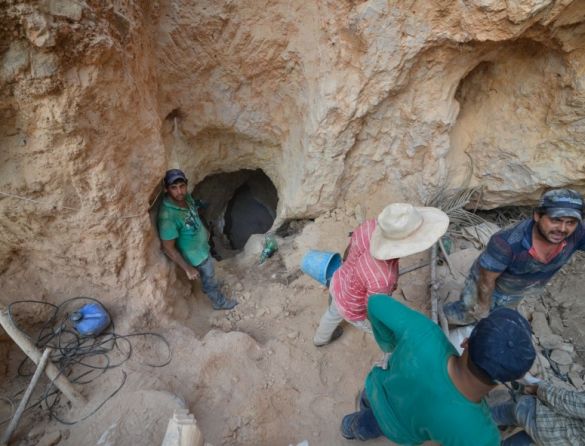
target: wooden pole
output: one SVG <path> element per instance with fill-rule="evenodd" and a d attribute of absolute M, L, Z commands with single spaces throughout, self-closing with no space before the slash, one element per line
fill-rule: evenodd
<path fill-rule="evenodd" d="M 34 389 L 38 381 L 48 362 L 49 356 L 52 350 L 51 348 L 46 348 L 41 357 L 30 383 L 25 392 L 9 425 L 3 435 L 0 444 L 7 444 L 15 430 L 26 407 Z"/>
<path fill-rule="evenodd" d="M 438 317 L 440 324 L 441 327 L 446 337 L 449 337 L 449 330 L 448 321 L 443 310 L 443 304 L 439 302 L 438 307 Z"/>
<path fill-rule="evenodd" d="M 436 270 L 437 254 L 438 248 L 436 242 L 432 247 L 431 252 L 431 282 L 430 286 L 431 302 L 431 317 L 434 323 L 438 323 L 438 309 L 437 292 L 438 286 L 436 282 Z"/>
<path fill-rule="evenodd" d="M 0 324 L 6 332 L 29 358 L 38 365 L 42 356 L 41 353 L 27 335 L 20 331 L 13 322 L 10 317 L 6 308 L 0 305 Z M 71 403 L 77 407 L 83 407 L 87 402 L 86 400 L 52 362 L 48 361 L 45 371 L 47 376 Z"/>

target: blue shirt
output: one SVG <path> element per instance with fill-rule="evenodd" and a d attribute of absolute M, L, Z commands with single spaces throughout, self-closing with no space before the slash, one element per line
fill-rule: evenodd
<path fill-rule="evenodd" d="M 480 268 L 493 272 L 502 272 L 496 280 L 494 295 L 521 296 L 541 292 L 547 283 L 570 258 L 576 250 L 585 250 L 585 228 L 581 222 L 572 234 L 567 238 L 565 247 L 549 263 L 544 263 L 534 258 L 529 252 L 532 245 L 532 232 L 535 222 L 531 218 L 498 232 L 491 237 L 486 248 L 474 263 L 470 272 L 471 277 L 477 282 Z"/>

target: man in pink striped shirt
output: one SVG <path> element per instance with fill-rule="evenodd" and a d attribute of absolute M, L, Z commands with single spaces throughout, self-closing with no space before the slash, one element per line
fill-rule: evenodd
<path fill-rule="evenodd" d="M 371 333 L 371 327 L 367 317 L 367 298 L 374 294 L 391 294 L 396 288 L 398 277 L 399 258 L 426 250 L 434 244 L 447 230 L 449 220 L 447 215 L 437 208 L 417 207 L 404 203 L 394 203 L 387 206 L 376 219 L 367 220 L 354 231 L 351 237 L 342 266 L 334 273 L 329 287 L 330 297 L 330 304 L 321 319 L 313 340 L 315 346 L 323 346 L 338 338 L 344 332 L 339 324 L 344 319 L 361 330 Z"/>

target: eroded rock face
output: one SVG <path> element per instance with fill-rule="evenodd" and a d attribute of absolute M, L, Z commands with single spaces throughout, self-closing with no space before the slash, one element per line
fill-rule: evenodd
<path fill-rule="evenodd" d="M 423 201 L 433 190 L 445 184 L 485 185 L 484 206 L 531 204 L 545 186 L 585 187 L 584 124 L 585 7 L 583 2 L 564 0 L 479 0 L 462 3 L 447 1 L 393 3 L 383 0 L 332 2 L 314 2 L 130 1 L 118 6 L 71 0 L 45 0 L 41 2 L 7 2 L 0 14 L 0 209 L 1 219 L 0 280 L 13 295 L 38 292 L 49 295 L 98 292 L 123 306 L 139 297 L 142 307 L 162 308 L 170 269 L 158 250 L 158 241 L 146 208 L 155 196 L 162 172 L 169 167 L 183 167 L 193 184 L 214 173 L 261 168 L 271 179 L 279 193 L 277 224 L 284 219 L 312 217 L 337 206 L 353 210 L 358 203 L 369 217 L 391 200 Z"/>

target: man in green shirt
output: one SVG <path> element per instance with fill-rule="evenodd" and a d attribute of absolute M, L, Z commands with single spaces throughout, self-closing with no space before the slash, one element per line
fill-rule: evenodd
<path fill-rule="evenodd" d="M 215 310 L 229 310 L 237 305 L 237 301 L 225 297 L 220 290 L 216 279 L 208 241 L 209 235 L 199 216 L 198 209 L 201 205 L 193 199 L 191 195 L 187 193 L 187 179 L 182 171 L 178 169 L 172 169 L 167 171 L 164 178 L 165 193 L 158 215 L 158 228 L 164 253 L 185 272 L 189 280 L 195 280 L 200 277 L 203 291 L 210 299 Z"/>
<path fill-rule="evenodd" d="M 438 326 L 425 316 L 408 308 L 387 295 L 374 295 L 368 301 L 368 314 L 376 340 L 383 351 L 392 353 L 385 369 L 375 366 L 368 375 L 360 403 L 360 411 L 344 416 L 341 427 L 344 438 L 364 440 L 383 436 L 400 445 L 418 445 L 427 441 L 434 441 L 444 446 L 496 446 L 501 443 L 498 429 L 492 420 L 489 408 L 483 398 L 496 386 L 496 382 L 506 382 L 520 378 L 530 369 L 535 357 L 528 322 L 516 311 L 506 308 L 497 309 L 477 324 L 469 338 L 463 342 L 464 351 L 460 357 Z"/>

